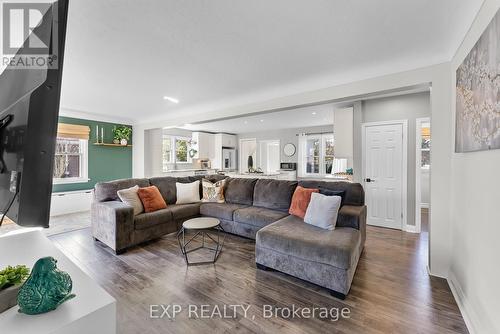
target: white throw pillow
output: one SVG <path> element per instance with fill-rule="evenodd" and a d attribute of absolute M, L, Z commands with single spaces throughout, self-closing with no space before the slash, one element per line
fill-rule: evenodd
<path fill-rule="evenodd" d="M 190 183 L 180 183 L 176 182 L 176 191 L 177 199 L 176 204 L 184 204 L 195 203 L 200 202 L 200 180 Z"/>
<path fill-rule="evenodd" d="M 337 218 L 341 203 L 342 199 L 340 196 L 328 196 L 318 193 L 312 193 L 310 202 L 305 214 L 304 221 L 309 224 L 325 229 L 330 230 L 334 230 L 336 225 Z"/>
<path fill-rule="evenodd" d="M 144 208 L 142 203 L 138 195 L 138 192 L 139 186 L 135 186 L 130 188 L 124 189 L 117 191 L 117 194 L 121 201 L 133 207 L 134 215 L 138 215 L 144 211 Z"/>

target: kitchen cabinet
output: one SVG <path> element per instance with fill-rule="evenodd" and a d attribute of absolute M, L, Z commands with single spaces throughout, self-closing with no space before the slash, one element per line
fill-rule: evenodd
<path fill-rule="evenodd" d="M 220 136 L 221 138 L 220 140 L 222 147 L 237 148 L 237 140 L 235 135 L 223 134 L 216 134 L 216 136 Z"/>
<path fill-rule="evenodd" d="M 222 169 L 223 157 L 222 159 L 223 152 L 223 148 L 237 148 L 237 137 L 234 135 L 225 134 L 221 133 L 215 134 L 203 132 L 192 132 L 192 137 L 193 145 L 190 147 L 198 151 L 193 157 L 193 159 L 197 159 L 210 160 L 211 164 L 211 168 L 218 169 Z"/>
<path fill-rule="evenodd" d="M 192 132 L 192 141 L 197 144 L 192 145 L 192 149 L 193 148 L 197 150 L 197 152 L 193 158 L 194 159 L 200 159 L 213 161 L 216 157 L 215 152 L 215 135 L 210 133 L 200 132 Z"/>

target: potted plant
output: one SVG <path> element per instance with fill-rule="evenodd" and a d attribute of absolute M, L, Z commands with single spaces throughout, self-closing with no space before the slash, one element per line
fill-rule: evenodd
<path fill-rule="evenodd" d="M 29 275 L 30 270 L 24 265 L 19 265 L 14 267 L 12 266 L 8 266 L 0 271 L 0 313 L 16 305 L 17 303 L 17 297 L 19 290 L 26 279 Z"/>
<path fill-rule="evenodd" d="M 132 133 L 132 128 L 125 126 L 121 125 L 123 126 L 114 127 L 113 130 L 113 138 L 114 138 L 113 142 L 117 144 L 119 143 L 124 146 L 126 146 L 127 145 L 129 140 Z"/>
<path fill-rule="evenodd" d="M 113 133 L 113 143 L 116 144 L 120 144 L 120 140 L 117 134 L 117 128 L 118 127 L 114 126 L 112 131 Z"/>

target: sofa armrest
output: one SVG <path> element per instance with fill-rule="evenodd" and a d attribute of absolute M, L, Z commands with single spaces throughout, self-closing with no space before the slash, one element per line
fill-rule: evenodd
<path fill-rule="evenodd" d="M 337 222 L 336 226 L 343 227 L 351 227 L 360 230 L 362 237 L 363 244 L 366 238 L 366 227 L 367 209 L 366 205 L 361 206 L 343 205 L 339 211 Z"/>
<path fill-rule="evenodd" d="M 133 208 L 125 203 L 118 201 L 108 201 L 104 202 L 93 202 L 91 208 L 91 221 L 93 237 L 104 243 L 117 252 L 119 252 L 130 246 L 132 242 L 131 235 L 134 229 L 134 221 Z"/>

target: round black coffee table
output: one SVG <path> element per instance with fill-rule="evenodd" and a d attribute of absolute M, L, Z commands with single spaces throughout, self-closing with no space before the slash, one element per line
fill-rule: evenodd
<path fill-rule="evenodd" d="M 219 219 L 207 217 L 200 217 L 191 219 L 184 222 L 182 227 L 178 232 L 177 237 L 181 251 L 184 256 L 187 265 L 195 265 L 212 263 L 216 262 L 224 244 L 226 234 L 220 223 Z M 208 261 L 189 262 L 188 254 L 203 248 L 208 249 L 214 252 L 213 260 Z M 191 249 L 187 249 L 188 245 L 199 236 L 201 234 L 202 241 L 202 245 Z M 186 240 L 186 231 L 190 230 L 195 231 L 195 235 L 191 237 L 187 242 Z M 205 244 L 205 238 L 209 239 L 215 243 L 215 247 L 210 247 Z M 222 241 L 221 238 L 221 233 L 222 235 Z"/>

